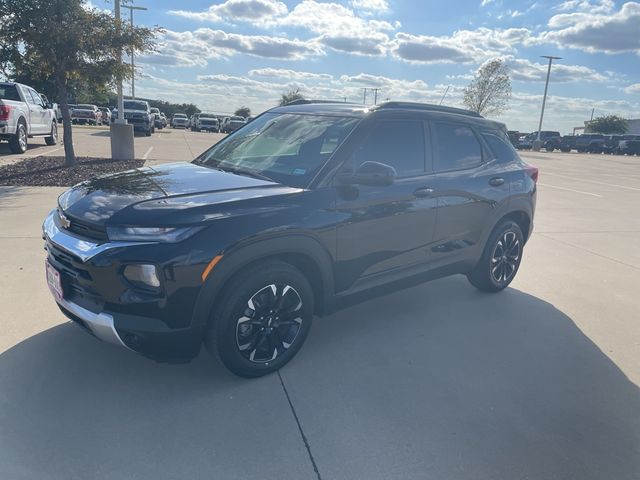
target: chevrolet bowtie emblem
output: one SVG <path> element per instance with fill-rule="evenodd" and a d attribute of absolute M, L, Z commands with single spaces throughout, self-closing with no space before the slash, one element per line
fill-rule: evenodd
<path fill-rule="evenodd" d="M 71 223 L 71 221 L 61 212 L 59 212 L 59 216 L 60 222 L 62 228 L 67 229 L 70 227 Z"/>

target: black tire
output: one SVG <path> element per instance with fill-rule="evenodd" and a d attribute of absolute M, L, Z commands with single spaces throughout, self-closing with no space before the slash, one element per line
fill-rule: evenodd
<path fill-rule="evenodd" d="M 497 226 L 489 237 L 480 260 L 472 272 L 467 275 L 469 282 L 478 289 L 485 292 L 498 292 L 507 287 L 515 277 L 519 268 L 522 257 L 524 242 L 522 231 L 518 224 L 512 221 L 505 221 Z"/>
<path fill-rule="evenodd" d="M 147 137 L 151 136 L 152 132 L 151 128 L 147 129 L 149 130 L 145 130 L 145 134 Z"/>
<path fill-rule="evenodd" d="M 26 125 L 23 119 L 19 119 L 16 129 L 16 133 L 13 135 L 9 141 L 9 146 L 12 153 L 16 154 L 20 154 L 25 153 L 28 147 L 28 137 L 27 132 Z"/>
<path fill-rule="evenodd" d="M 262 376 L 278 370 L 293 358 L 301 348 L 310 330 L 313 318 L 313 295 L 311 285 L 302 273 L 288 263 L 273 260 L 264 262 L 241 271 L 232 278 L 220 296 L 222 300 L 214 306 L 205 337 L 205 346 L 210 353 L 221 361 L 228 370 L 241 377 L 252 378 Z M 269 309 L 279 304 L 281 308 Z"/>
<path fill-rule="evenodd" d="M 55 121 L 52 124 L 51 131 L 51 135 L 47 137 L 45 137 L 45 143 L 50 146 L 56 145 L 58 140 L 57 127 L 57 125 Z"/>

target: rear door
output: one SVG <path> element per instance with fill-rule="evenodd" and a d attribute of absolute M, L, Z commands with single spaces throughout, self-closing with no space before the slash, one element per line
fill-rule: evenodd
<path fill-rule="evenodd" d="M 365 283 L 386 274 L 412 267 L 421 268 L 429 261 L 429 246 L 434 234 L 437 202 L 431 195 L 435 180 L 431 170 L 431 150 L 425 128 L 426 124 L 420 119 L 381 119 L 362 129 L 361 137 L 355 139 L 355 145 L 342 169 L 353 172 L 364 162 L 371 161 L 383 163 L 395 167 L 398 177 L 394 184 L 385 187 L 363 186 L 336 186 L 336 208 L 340 221 L 337 228 L 337 249 L 336 286 L 339 291 L 346 290 L 359 281 Z"/>
<path fill-rule="evenodd" d="M 27 87 L 26 92 L 27 102 L 29 105 L 30 113 L 31 129 L 30 134 L 41 134 L 46 132 L 49 130 L 48 125 L 45 125 L 45 120 L 47 119 L 48 115 L 46 108 L 44 107 L 42 99 L 36 91 Z"/>
<path fill-rule="evenodd" d="M 435 262 L 446 263 L 450 261 L 464 260 L 477 247 L 488 222 L 492 221 L 493 213 L 501 202 L 508 201 L 510 179 L 508 171 L 503 163 L 496 161 L 475 129 L 466 124 L 444 121 L 433 121 L 431 125 L 434 149 L 434 158 L 437 181 L 438 212 L 436 228 L 436 236 L 432 251 Z"/>

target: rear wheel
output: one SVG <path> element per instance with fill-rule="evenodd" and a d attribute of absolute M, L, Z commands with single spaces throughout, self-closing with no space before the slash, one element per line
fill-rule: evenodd
<path fill-rule="evenodd" d="M 26 126 L 23 120 L 20 120 L 16 128 L 16 132 L 14 136 L 9 140 L 9 146 L 12 153 L 17 154 L 25 153 L 28 146 L 28 142 Z"/>
<path fill-rule="evenodd" d="M 518 224 L 512 221 L 506 221 L 497 226 L 487 240 L 482 256 L 473 271 L 467 275 L 469 282 L 478 289 L 487 292 L 497 292 L 507 287 L 514 278 L 518 270 L 522 258 L 524 239 L 522 232 Z"/>
<path fill-rule="evenodd" d="M 269 261 L 242 271 L 234 277 L 221 295 L 222 301 L 214 307 L 205 339 L 205 344 L 209 352 L 216 356 L 232 373 L 244 377 L 257 377 L 276 371 L 292 359 L 301 348 L 309 332 L 313 318 L 313 294 L 308 280 L 294 266 L 278 261 Z"/>
<path fill-rule="evenodd" d="M 57 125 L 55 121 L 52 123 L 51 130 L 51 135 L 47 137 L 45 137 L 45 143 L 48 145 L 53 146 L 51 145 L 56 145 L 58 140 Z"/>

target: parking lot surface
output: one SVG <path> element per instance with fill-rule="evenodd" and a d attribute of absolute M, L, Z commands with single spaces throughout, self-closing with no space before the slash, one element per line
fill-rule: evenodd
<path fill-rule="evenodd" d="M 233 377 L 203 353 L 189 365 L 161 365 L 92 338 L 66 320 L 58 310 L 45 285 L 40 223 L 63 188 L 0 188 L 0 303 L 3 319 L 0 334 L 0 478 L 15 479 L 209 479 L 213 478 L 370 479 L 638 479 L 640 475 L 640 303 L 637 296 L 640 289 L 640 158 L 554 153 L 523 153 L 524 158 L 541 169 L 534 234 L 526 248 L 520 271 L 510 288 L 496 295 L 480 294 L 459 275 L 375 299 L 316 321 L 304 349 L 280 373 L 252 381 Z M 214 135 L 171 132 L 136 140 L 138 152 L 153 145 L 158 160 L 187 159 L 213 142 Z"/>

